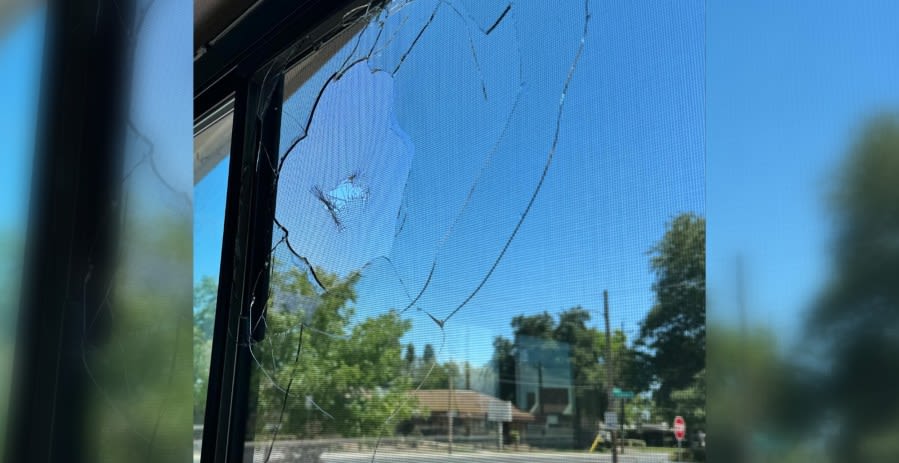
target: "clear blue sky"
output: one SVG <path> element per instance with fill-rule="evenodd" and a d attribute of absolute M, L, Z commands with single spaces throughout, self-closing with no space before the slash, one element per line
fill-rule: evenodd
<path fill-rule="evenodd" d="M 0 31 L 0 161 L 4 165 L 0 172 L 0 288 L 4 289 L 0 295 L 0 319 L 9 324 L 14 320 L 7 311 L 15 307 L 18 300 L 18 292 L 10 290 L 19 288 L 22 248 L 27 220 L 27 211 L 31 170 L 31 155 L 33 151 L 33 130 L 36 122 L 38 93 L 36 83 L 40 76 L 43 15 L 36 12 Z M 0 344 L 9 340 L 0 338 Z"/>
<path fill-rule="evenodd" d="M 148 179 L 147 183 L 138 182 L 139 196 L 145 198 L 142 205 L 165 205 L 173 207 L 161 213 L 168 214 L 177 209 L 185 210 L 192 193 L 193 87 L 193 12 L 192 3 L 181 1 L 158 1 L 152 1 L 152 6 L 147 15 L 138 45 L 134 72 L 132 112 L 135 125 L 154 142 L 156 162 L 160 174 L 176 192 L 170 192 L 148 168 L 141 168 L 141 175 Z M 140 0 L 138 4 L 144 4 L 152 0 Z"/>
<path fill-rule="evenodd" d="M 33 133 L 37 115 L 38 87 L 37 82 L 40 77 L 41 56 L 43 37 L 43 15 L 38 12 L 23 18 L 8 29 L 4 29 L 5 35 L 0 36 L 0 114 L 0 156 L 5 166 L 0 172 L 0 231 L 19 234 L 23 232 L 27 209 L 28 188 L 34 139 Z"/>
<path fill-rule="evenodd" d="M 878 111 L 899 109 L 899 61 L 887 57 L 899 57 L 899 39 L 894 18 L 899 17 L 899 3 L 891 1 L 849 2 L 709 1 L 707 23 L 707 128 L 708 262 L 709 318 L 735 319 L 734 260 L 737 253 L 745 255 L 748 291 L 749 322 L 773 327 L 786 345 L 794 341 L 803 313 L 829 274 L 828 250 L 831 231 L 825 196 L 833 186 L 834 174 L 863 121 Z"/>
<path fill-rule="evenodd" d="M 479 65 L 472 63 L 471 44 L 460 19 L 447 8 L 441 10 L 391 84 L 385 73 L 350 72 L 323 101 L 309 137 L 285 166 L 279 196 L 279 215 L 292 231 L 294 243 L 318 263 L 341 271 L 374 259 L 359 286 L 359 310 L 364 317 L 403 304 L 405 297 L 394 274 L 377 255 L 388 254 L 412 294 L 423 284 L 435 254 L 438 264 L 432 283 L 418 305 L 440 317 L 445 316 L 476 286 L 502 247 L 534 189 L 550 146 L 561 89 L 583 29 L 583 4 L 574 2 L 542 12 L 515 8 L 511 17 L 520 27 L 517 35 L 511 20 L 503 23 L 486 39 L 475 29 L 471 31 Z M 508 323 L 515 314 L 560 311 L 578 304 L 600 315 L 603 289 L 611 292 L 612 324 L 633 333 L 654 300 L 647 251 L 663 235 L 665 223 L 680 211 L 704 214 L 704 2 L 659 2 L 651 6 L 625 2 L 592 2 L 592 18 L 585 48 L 567 96 L 558 149 L 543 188 L 514 242 L 482 291 L 446 325 L 447 341 L 441 357 L 482 363 L 491 357 L 493 336 L 512 334 Z M 209 225 L 222 223 L 224 167 L 212 173 L 196 190 L 195 278 L 217 274 L 220 243 Z M 330 191 L 352 173 L 359 173 L 372 194 L 366 210 L 348 211 L 344 230 L 337 234 L 325 209 L 308 193 L 314 185 Z M 518 86 L 518 48 L 524 63 L 524 84 L 518 108 L 467 209 L 443 246 L 439 245 L 504 124 Z M 316 86 L 312 85 L 286 103 L 281 142 L 297 134 L 297 126 Z M 424 313 L 412 311 L 413 329 L 407 337 L 421 349 L 425 342 L 440 345 L 440 332 Z M 426 1 L 399 14 L 412 13 L 397 41 L 408 44 L 432 9 Z M 500 2 L 484 7 L 468 1 L 480 27 L 487 27 L 506 5 Z M 408 217 L 401 233 L 394 239 L 396 208 L 402 204 Z M 398 56 L 389 52 L 372 64 L 392 70 Z M 484 101 L 481 79 L 489 98 Z"/>
<path fill-rule="evenodd" d="M 738 252 L 746 256 L 752 321 L 769 324 L 789 336 L 827 273 L 828 220 L 823 201 L 834 169 L 864 118 L 880 109 L 895 109 L 899 103 L 899 63 L 882 57 L 899 55 L 899 40 L 893 21 L 899 14 L 896 2 L 822 2 L 813 6 L 776 2 L 699 2 L 594 2 L 590 35 L 569 93 L 558 152 L 543 191 L 507 255 L 481 293 L 448 326 L 447 356 L 484 361 L 493 334 L 509 334 L 508 320 L 517 313 L 556 312 L 577 304 L 599 311 L 602 288 L 612 292 L 613 324 L 631 330 L 652 304 L 651 281 L 645 251 L 661 236 L 665 221 L 680 211 L 705 211 L 707 191 L 710 317 L 729 318 L 733 313 L 733 258 Z M 523 31 L 518 40 L 497 28 L 495 44 L 520 42 L 521 50 L 530 50 L 527 87 L 532 103 L 523 103 L 508 137 L 527 141 L 507 144 L 499 153 L 522 152 L 522 180 L 492 183 L 441 252 L 439 293 L 421 302 L 440 315 L 466 292 L 498 251 L 544 160 L 551 107 L 580 32 L 579 4 L 544 22 L 520 13 L 515 19 Z M 464 138 L 438 130 L 457 126 L 479 148 L 495 140 L 497 114 L 485 113 L 486 128 L 482 132 L 464 117 L 471 107 L 461 104 L 480 94 L 479 79 L 496 84 L 488 87 L 493 103 L 511 94 L 509 56 L 490 52 L 489 42 L 474 36 L 480 52 L 479 72 L 471 65 L 467 39 L 449 30 L 460 26 L 445 18 L 426 34 L 407 67 L 427 73 L 427 55 L 452 51 L 460 62 L 448 58 L 442 81 L 396 80 L 406 97 L 434 92 L 448 101 L 416 123 L 410 109 L 430 101 L 388 101 L 387 91 L 374 89 L 365 104 L 392 108 L 413 145 L 412 188 L 433 193 L 428 201 L 409 195 L 410 207 L 442 226 L 458 211 L 458 195 L 470 185 L 471 170 L 454 173 L 451 161 L 483 157 L 483 152 L 461 154 L 439 141 Z M 153 89 L 136 95 L 140 122 L 158 143 L 161 167 L 176 185 L 189 186 L 190 77 L 190 3 L 157 1 L 154 20 L 148 21 L 149 49 L 139 65 L 137 88 Z M 0 156 L 6 164 L 0 183 L 0 230 L 23 225 L 42 32 L 39 16 L 31 16 L 0 39 Z M 221 220 L 223 191 L 212 187 L 225 169 L 210 173 L 206 195 L 197 188 L 195 276 L 216 275 L 220 241 L 207 225 Z M 421 232 L 390 248 L 390 256 L 405 262 L 411 288 L 421 283 L 440 237 Z M 432 323 L 416 314 L 412 338 L 418 344 L 435 341 Z M 489 6 L 474 12 L 485 27 L 499 11 Z M 447 171 L 447 178 L 428 183 L 426 172 Z M 466 75 L 453 75 L 452 69 L 466 69 Z"/>

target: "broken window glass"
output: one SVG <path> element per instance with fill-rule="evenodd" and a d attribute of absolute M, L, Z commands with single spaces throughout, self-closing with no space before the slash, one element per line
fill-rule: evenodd
<path fill-rule="evenodd" d="M 44 24 L 44 9 L 14 12 L 11 17 L 0 18 L 0 102 L 0 141 L 0 154 L 4 167 L 0 171 L 0 252 L 0 451 L 2 453 L 6 436 L 7 408 L 17 321 L 18 302 L 30 191 L 30 183 L 36 124 Z"/>
<path fill-rule="evenodd" d="M 609 451 L 610 443 L 675 447 L 669 424 L 683 414 L 694 432 L 704 428 L 704 198 L 702 85 L 703 13 L 696 5 L 637 6 L 569 2 L 562 4 L 425 0 L 371 5 L 344 32 L 286 71 L 278 163 L 271 166 L 276 179 L 276 204 L 267 301 L 252 301 L 250 312 L 264 315 L 253 329 L 251 399 L 246 447 L 255 462 L 444 460 L 447 452 L 478 452 L 503 461 L 523 458 L 510 452 L 532 449 L 552 455 L 560 450 Z M 641 453 L 648 461 L 668 461 L 667 451 L 627 450 Z M 688 347 L 672 359 L 670 345 L 678 342 Z"/>

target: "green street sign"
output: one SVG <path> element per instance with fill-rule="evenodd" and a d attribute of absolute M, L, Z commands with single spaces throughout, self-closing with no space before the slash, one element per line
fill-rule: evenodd
<path fill-rule="evenodd" d="M 629 399 L 634 397 L 634 393 L 629 391 L 623 391 L 619 388 L 613 388 L 613 396 L 614 398 L 618 398 Z"/>

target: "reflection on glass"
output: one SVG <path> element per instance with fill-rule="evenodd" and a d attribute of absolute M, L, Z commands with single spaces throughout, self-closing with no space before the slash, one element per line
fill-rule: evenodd
<path fill-rule="evenodd" d="M 823 2 L 810 18 L 807 8 L 778 3 L 775 8 L 717 3 L 709 12 L 708 89 L 709 325 L 709 461 L 753 462 L 772 461 L 800 462 L 891 461 L 899 460 L 899 368 L 899 291 L 899 181 L 899 64 L 883 57 L 899 53 L 894 28 L 887 19 L 899 13 L 894 3 Z"/>
<path fill-rule="evenodd" d="M 194 188 L 193 253 L 194 258 L 193 347 L 193 392 L 194 458 L 198 459 L 201 446 L 202 427 L 204 420 L 217 292 L 218 275 L 222 248 L 225 206 L 229 167 L 229 154 L 233 114 L 228 114 L 204 129 L 194 137 L 194 158 L 195 182 Z"/>
<path fill-rule="evenodd" d="M 611 451 L 611 439 L 642 461 L 666 461 L 677 446 L 669 425 L 677 414 L 686 418 L 690 430 L 682 457 L 701 454 L 704 425 L 705 248 L 702 93 L 703 14 L 695 5 L 615 6 L 575 2 L 547 5 L 457 1 L 394 2 L 362 19 L 324 60 L 302 62 L 286 74 L 274 229 L 269 301 L 256 301 L 250 310 L 267 312 L 252 350 L 255 367 L 247 444 L 255 461 L 444 461 L 448 453 L 479 454 L 494 461 L 530 461 L 590 458 Z"/>
<path fill-rule="evenodd" d="M 15 335 L 23 249 L 25 242 L 31 163 L 34 145 L 42 50 L 44 21 L 44 10 L 40 9 L 0 19 L 0 102 L 0 159 L 4 163 L 0 173 L 0 452 L 2 452 L 6 435 L 7 408 Z"/>
<path fill-rule="evenodd" d="M 137 14 L 145 14 L 142 28 L 136 35 L 133 90 L 126 143 L 119 258 L 108 301 L 96 311 L 110 316 L 89 322 L 104 327 L 104 336 L 88 349 L 83 365 L 92 381 L 88 425 L 91 452 L 98 461 L 189 461 L 191 453 L 191 286 L 191 145 L 191 61 L 182 57 L 189 56 L 191 43 L 191 6 L 182 2 L 138 2 Z"/>

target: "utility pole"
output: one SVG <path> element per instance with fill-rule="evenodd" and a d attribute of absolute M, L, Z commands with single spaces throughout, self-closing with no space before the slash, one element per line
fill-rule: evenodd
<path fill-rule="evenodd" d="M 470 375 L 471 375 L 470 365 L 468 361 L 467 360 L 464 366 L 465 376 L 465 389 L 467 390 L 471 390 L 471 379 Z"/>
<path fill-rule="evenodd" d="M 621 436 L 623 440 L 625 436 L 626 415 L 625 410 L 626 401 L 629 397 L 623 397 L 619 399 L 619 403 L 620 413 L 619 420 L 621 432 Z M 624 325 L 623 321 L 620 325 L 620 331 L 623 335 L 624 331 Z M 625 447 L 622 445 L 622 454 Z"/>
<path fill-rule="evenodd" d="M 739 350 L 741 357 L 740 361 L 743 365 L 747 365 L 748 359 L 747 351 L 748 345 L 747 318 L 745 262 L 742 254 L 738 254 L 736 260 L 736 293 L 739 319 L 740 341 L 741 346 Z M 738 369 L 736 373 L 736 382 L 738 389 L 738 393 L 748 399 L 750 403 L 756 403 L 760 398 L 755 392 L 748 389 L 747 385 L 748 378 L 743 369 Z M 741 459 L 737 462 L 749 462 L 751 455 L 748 447 L 743 445 L 738 456 Z M 752 417 L 746 417 L 744 414 L 744 419 L 739 421 L 738 431 L 745 436 L 747 432 L 746 425 L 747 422 L 752 422 Z"/>
<path fill-rule="evenodd" d="M 537 398 L 539 406 L 539 413 L 541 417 L 545 417 L 544 409 L 544 405 L 542 396 L 543 382 L 543 369 L 542 362 L 538 362 L 537 368 L 538 378 L 538 383 Z"/>
<path fill-rule="evenodd" d="M 451 369 L 449 375 L 449 392 L 448 421 L 448 453 L 452 455 L 453 443 L 453 423 L 455 411 L 454 408 L 454 393 L 453 384 L 454 380 Z"/>
<path fill-rule="evenodd" d="M 613 404 L 614 402 L 613 390 L 614 386 L 614 371 L 612 358 L 611 339 L 609 316 L 608 292 L 605 289 L 603 293 L 604 301 L 604 320 L 605 322 L 606 352 L 607 382 L 608 410 L 614 410 Z M 610 431 L 612 442 L 612 463 L 618 463 L 616 429 Z"/>
<path fill-rule="evenodd" d="M 745 341 L 747 316 L 746 312 L 745 289 L 745 276 L 744 263 L 742 255 L 738 255 L 736 261 L 736 293 L 739 315 L 740 331 L 744 341 Z"/>

